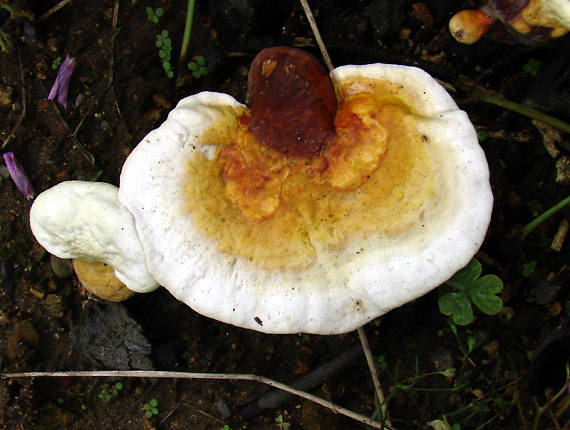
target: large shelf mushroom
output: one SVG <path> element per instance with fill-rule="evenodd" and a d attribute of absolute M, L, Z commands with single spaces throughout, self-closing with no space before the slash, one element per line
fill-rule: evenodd
<path fill-rule="evenodd" d="M 487 163 L 469 118 L 435 80 L 418 68 L 380 64 L 338 67 L 329 76 L 311 55 L 292 48 L 270 48 L 262 51 L 254 61 L 249 75 L 251 110 L 227 94 L 204 92 L 182 99 L 159 128 L 150 132 L 128 157 L 121 174 L 118 200 L 132 213 L 151 276 L 180 300 L 202 314 L 231 324 L 270 333 L 307 332 L 329 334 L 349 331 L 434 289 L 467 264 L 482 244 L 490 219 L 492 200 Z"/>

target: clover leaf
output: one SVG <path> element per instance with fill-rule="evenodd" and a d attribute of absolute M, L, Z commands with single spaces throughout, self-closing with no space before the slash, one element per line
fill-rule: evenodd
<path fill-rule="evenodd" d="M 438 303 L 440 312 L 445 315 L 450 316 L 455 324 L 464 326 L 470 324 L 474 319 L 473 311 L 469 300 L 463 292 L 449 292 L 440 297 Z"/>
<path fill-rule="evenodd" d="M 503 282 L 497 275 L 485 275 L 477 280 L 469 289 L 468 292 L 470 298 L 475 305 L 484 313 L 488 315 L 494 315 L 500 312 L 503 306 L 502 299 L 495 294 L 502 292 L 503 286 Z"/>
<path fill-rule="evenodd" d="M 501 311 L 503 304 L 502 299 L 496 295 L 501 292 L 503 288 L 503 282 L 497 275 L 487 275 L 480 277 L 483 268 L 477 259 L 473 259 L 467 266 L 458 272 L 449 280 L 445 284 L 454 289 L 441 295 L 438 302 L 440 312 L 445 315 L 450 316 L 455 324 L 464 326 L 470 324 L 474 319 L 472 303 L 482 312 L 488 315 L 494 315 Z"/>

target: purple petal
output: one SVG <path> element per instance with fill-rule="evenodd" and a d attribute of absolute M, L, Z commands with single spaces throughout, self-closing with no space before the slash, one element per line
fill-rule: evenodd
<path fill-rule="evenodd" d="M 48 96 L 48 100 L 52 100 L 55 99 L 59 90 L 60 83 L 59 74 L 58 75 L 56 78 Z"/>
<path fill-rule="evenodd" d="M 67 108 L 67 101 L 68 91 L 70 79 L 73 73 L 76 64 L 73 58 L 67 56 L 63 62 L 59 67 L 57 76 L 48 96 L 48 100 L 54 100 L 57 96 L 57 101 L 65 108 Z"/>
<path fill-rule="evenodd" d="M 10 175 L 20 192 L 28 199 L 33 198 L 34 194 L 33 187 L 29 179 L 24 172 L 23 168 L 19 162 L 16 158 L 13 152 L 7 152 L 3 154 L 3 157 Z"/>

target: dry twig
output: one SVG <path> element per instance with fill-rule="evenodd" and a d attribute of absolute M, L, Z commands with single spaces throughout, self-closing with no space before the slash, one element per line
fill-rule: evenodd
<path fill-rule="evenodd" d="M 5 373 L 0 375 L 5 378 L 61 377 L 100 377 L 143 378 L 160 378 L 197 379 L 245 381 L 252 381 L 268 385 L 290 393 L 318 404 L 336 413 L 343 415 L 373 428 L 382 429 L 389 429 L 386 426 L 374 421 L 367 417 L 337 405 L 331 402 L 309 393 L 297 389 L 277 381 L 262 376 L 251 374 L 196 373 L 192 372 L 150 371 L 126 371 L 114 370 L 112 371 L 73 371 L 39 372 Z"/>
<path fill-rule="evenodd" d="M 19 64 L 21 84 L 22 88 L 21 89 L 21 95 L 22 111 L 19 118 L 17 122 L 8 135 L 4 141 L 1 148 L 4 149 L 8 144 L 21 124 L 26 114 L 26 100 L 25 81 L 22 62 L 18 51 L 17 54 Z"/>
<path fill-rule="evenodd" d="M 64 0 L 60 2 L 55 6 L 46 12 L 39 18 L 38 17 L 37 23 L 39 23 L 43 21 L 52 15 L 71 2 L 71 0 Z"/>
<path fill-rule="evenodd" d="M 323 56 L 324 61 L 330 72 L 333 68 L 333 65 L 327 49 L 322 38 L 317 25 L 311 9 L 307 1 L 308 0 L 300 0 L 301 4 L 303 8 L 318 45 L 320 49 Z"/>

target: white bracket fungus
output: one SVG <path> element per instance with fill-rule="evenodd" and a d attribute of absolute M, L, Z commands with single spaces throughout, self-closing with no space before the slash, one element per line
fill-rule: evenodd
<path fill-rule="evenodd" d="M 135 229 L 134 221 L 130 212 L 120 204 L 117 198 L 118 188 L 110 184 L 93 182 L 75 181 L 65 181 L 41 193 L 34 202 L 30 211 L 30 223 L 32 231 L 39 243 L 51 253 L 61 258 L 81 259 L 80 266 L 84 268 L 83 273 L 87 270 L 85 263 L 89 261 L 103 263 L 113 268 L 117 278 L 134 292 L 147 292 L 156 289 L 158 285 L 147 268 L 142 247 Z"/>
<path fill-rule="evenodd" d="M 305 332 L 331 334 L 349 331 L 436 288 L 467 264 L 482 244 L 490 219 L 493 199 L 489 183 L 488 165 L 469 118 L 435 80 L 420 69 L 402 66 L 375 64 L 339 67 L 330 73 L 339 104 L 335 125 L 339 137 L 313 157 L 300 160 L 261 145 L 248 131 L 249 110 L 227 94 L 205 92 L 182 99 L 160 127 L 148 134 L 127 159 L 120 178 L 119 201 L 132 213 L 152 277 L 180 300 L 202 314 L 231 324 L 270 333 Z M 275 64 L 264 60 L 263 77 L 272 74 Z M 74 219 L 73 226 L 80 229 L 93 218 Z M 366 137 L 365 142 L 349 140 L 356 135 Z M 347 150 L 338 143 L 342 139 L 350 143 Z"/>

